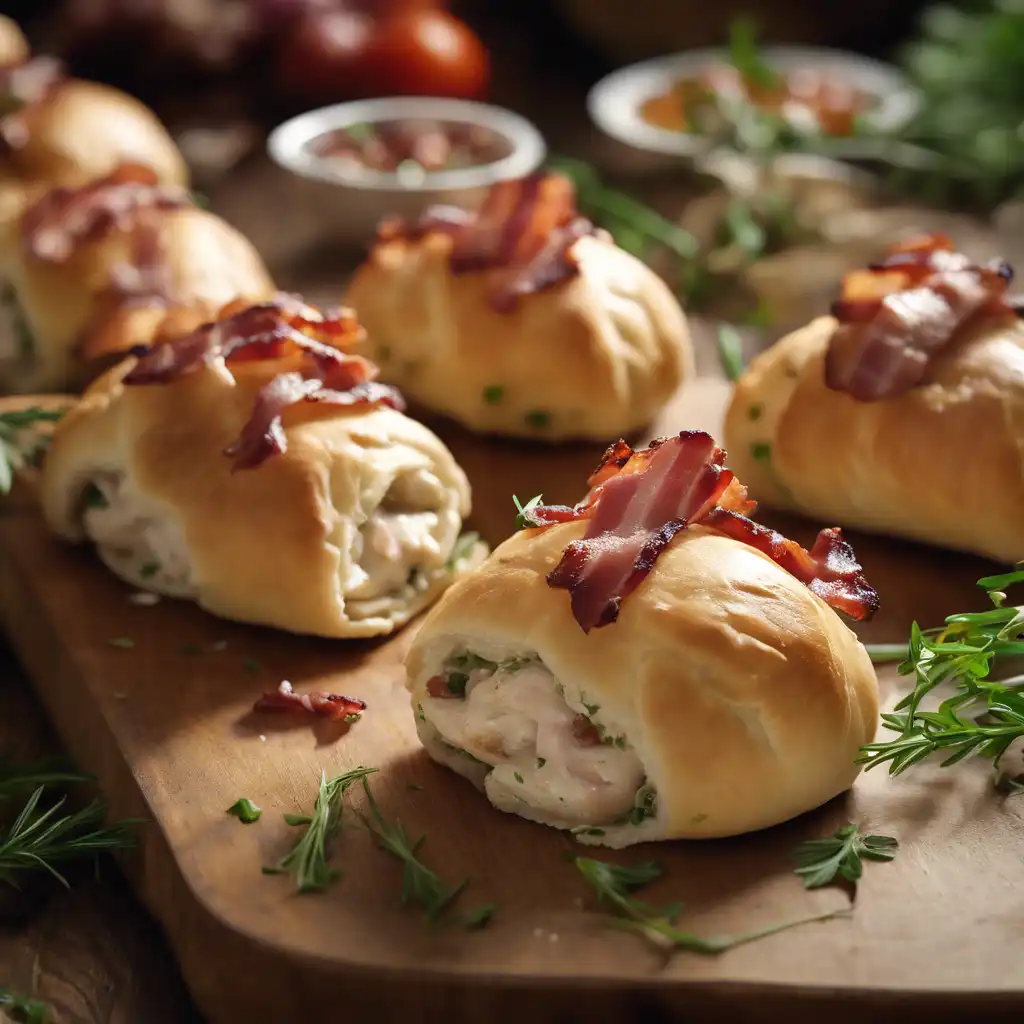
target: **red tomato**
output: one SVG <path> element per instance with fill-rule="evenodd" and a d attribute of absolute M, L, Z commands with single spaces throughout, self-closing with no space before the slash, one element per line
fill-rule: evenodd
<path fill-rule="evenodd" d="M 377 27 L 368 44 L 372 72 L 366 82 L 373 95 L 397 94 L 447 96 L 461 98 L 480 98 L 486 91 L 489 80 L 489 59 L 486 49 L 469 27 L 448 12 L 440 10 L 422 10 L 385 18 Z"/>
<path fill-rule="evenodd" d="M 339 11 L 310 13 L 289 35 L 278 57 L 277 82 L 286 93 L 311 100 L 324 101 L 387 95 L 429 95 L 476 99 L 485 93 L 489 77 L 489 57 L 481 42 L 464 23 L 442 10 L 420 9 L 392 13 L 375 22 L 367 14 Z M 389 0 L 393 3 L 423 3 L 427 0 Z"/>

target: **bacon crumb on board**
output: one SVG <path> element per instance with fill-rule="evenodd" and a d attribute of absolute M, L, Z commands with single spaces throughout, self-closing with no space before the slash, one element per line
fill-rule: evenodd
<path fill-rule="evenodd" d="M 574 520 L 587 520 L 586 534 L 566 546 L 559 564 L 546 576 L 549 586 L 569 590 L 573 615 L 585 633 L 616 621 L 623 600 L 645 579 L 674 536 L 688 526 L 699 523 L 762 551 L 833 607 L 856 619 L 868 619 L 878 608 L 877 594 L 867 583 L 850 547 L 836 528 L 822 530 L 810 551 L 746 517 L 757 508 L 733 473 L 723 467 L 726 454 L 705 431 L 683 431 L 675 437 L 655 440 L 647 449 L 634 452 L 624 440 L 612 445 L 589 480 L 591 490 L 578 506 L 537 506 L 524 513 L 529 527 L 543 528 Z"/>
<path fill-rule="evenodd" d="M 320 312 L 294 296 L 282 294 L 270 302 L 248 306 L 235 302 L 221 311 L 221 318 L 180 337 L 168 339 L 138 353 L 138 361 L 122 382 L 128 386 L 166 384 L 222 358 L 226 363 L 282 359 L 298 355 L 306 364 L 300 369 L 279 373 L 259 389 L 251 414 L 238 437 L 224 452 L 236 470 L 258 468 L 269 456 L 287 451 L 287 441 L 281 418 L 286 409 L 301 402 L 314 402 L 346 407 L 387 405 L 402 412 L 406 406 L 398 390 L 375 381 L 379 370 L 373 362 L 344 349 L 354 347 L 365 337 L 353 311 L 344 309 Z"/>
<path fill-rule="evenodd" d="M 474 214 L 446 206 L 430 207 L 412 225 L 394 218 L 384 222 L 377 233 L 381 243 L 400 238 L 416 240 L 434 232 L 451 235 L 453 241 L 449 264 L 452 273 L 494 272 L 489 301 L 499 313 L 512 313 L 523 296 L 547 290 L 579 274 L 579 266 L 573 254 L 574 243 L 584 237 L 605 235 L 577 211 L 575 204 L 575 190 L 571 180 L 560 174 L 537 172 L 525 178 L 501 182 L 491 187 L 479 209 Z"/>
<path fill-rule="evenodd" d="M 300 694 L 295 692 L 289 681 L 282 681 L 277 690 L 262 695 L 254 704 L 253 711 L 257 713 L 270 712 L 303 712 L 332 721 L 337 721 L 360 716 L 366 709 L 366 703 L 360 699 L 341 695 L 318 692 Z"/>
<path fill-rule="evenodd" d="M 831 309 L 839 324 L 831 337 L 825 360 L 825 383 L 829 388 L 847 393 L 861 402 L 900 396 L 923 382 L 933 360 L 949 346 L 964 325 L 986 316 L 1016 315 L 1006 293 L 1013 276 L 1012 267 L 999 259 L 981 265 L 954 251 L 949 237 L 936 234 L 913 239 L 891 248 L 885 260 L 845 276 L 840 297 Z"/>

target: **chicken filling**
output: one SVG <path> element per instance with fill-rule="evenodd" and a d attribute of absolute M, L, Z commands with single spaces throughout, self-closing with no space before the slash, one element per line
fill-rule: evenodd
<path fill-rule="evenodd" d="M 448 658 L 439 674 L 429 679 L 422 713 L 445 745 L 491 768 L 483 784 L 489 797 L 496 805 L 560 825 L 573 825 L 585 830 L 604 824 L 638 823 L 656 814 L 656 793 L 646 784 L 644 768 L 627 737 L 601 725 L 600 707 L 586 703 L 582 694 L 577 707 L 567 700 L 563 688 L 536 655 L 510 655 L 500 658 L 486 658 L 468 651 Z"/>

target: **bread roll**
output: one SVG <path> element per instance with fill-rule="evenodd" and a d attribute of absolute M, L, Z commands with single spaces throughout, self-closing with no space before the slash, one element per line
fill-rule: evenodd
<path fill-rule="evenodd" d="M 978 554 L 1009 564 L 1024 558 L 1024 530 L 1020 511 L 1024 504 L 1024 325 L 1011 314 L 985 319 L 963 332 L 930 366 L 927 381 L 900 396 L 865 402 L 825 386 L 824 360 L 837 320 L 823 316 L 785 338 L 753 360 L 737 384 L 726 416 L 725 439 L 731 466 L 765 505 L 804 512 L 826 521 Z"/>
<path fill-rule="evenodd" d="M 259 255 L 245 237 L 214 214 L 193 206 L 184 190 L 150 188 L 147 170 L 131 177 L 126 169 L 81 189 L 48 191 L 19 219 L 0 231 L 0 387 L 7 391 L 30 392 L 82 387 L 113 356 L 151 341 L 158 328 L 169 320 L 186 330 L 212 318 L 223 304 L 239 296 L 257 299 L 273 296 L 275 287 Z M 152 194 L 127 212 L 109 216 L 128 197 L 149 189 Z M 96 202 L 100 219 L 80 230 L 83 203 Z M 36 215 L 48 203 L 49 211 L 43 218 Z"/>
<path fill-rule="evenodd" d="M 4 15 L 0 15 L 0 68 L 12 66 L 26 61 L 30 55 L 29 44 L 17 23 L 12 19 Z"/>
<path fill-rule="evenodd" d="M 371 355 L 381 366 L 385 378 L 399 385 L 411 399 L 476 431 L 551 441 L 573 438 L 610 441 L 646 426 L 692 371 L 692 349 L 685 317 L 665 283 L 651 269 L 598 232 L 572 240 L 564 256 L 575 272 L 548 287 L 522 295 L 511 309 L 497 310 L 493 297 L 507 266 L 452 273 L 453 237 L 442 231 L 428 231 L 420 237 L 405 235 L 380 241 L 354 276 L 346 298 L 367 328 Z"/>
<path fill-rule="evenodd" d="M 584 536 L 584 521 L 523 530 L 499 546 L 478 570 L 456 583 L 429 614 L 411 646 L 406 665 L 418 732 L 431 757 L 471 780 L 497 808 L 556 828 L 573 829 L 581 842 L 618 848 L 653 840 L 729 836 L 774 825 L 820 805 L 850 787 L 858 773 L 857 753 L 875 734 L 878 711 L 877 682 L 870 658 L 853 633 L 827 604 L 761 551 L 699 524 L 678 532 L 641 585 L 625 599 L 614 623 L 585 633 L 575 620 L 566 593 L 546 582 L 569 543 Z M 450 692 L 432 697 L 440 678 Z"/>
<path fill-rule="evenodd" d="M 253 416 L 260 389 L 283 373 L 298 373 L 302 367 L 302 352 L 281 357 L 227 362 L 219 355 L 162 384 L 123 384 L 136 362 L 133 356 L 95 382 L 56 429 L 41 479 L 42 508 L 52 529 L 70 541 L 94 543 L 99 556 L 114 573 L 136 587 L 194 601 L 215 615 L 300 633 L 332 637 L 365 637 L 388 634 L 434 600 L 475 553 L 470 545 L 457 546 L 470 503 L 469 483 L 446 448 L 428 429 L 391 408 L 301 402 L 284 410 L 282 434 L 286 449 L 251 468 L 237 468 L 224 453 Z"/>

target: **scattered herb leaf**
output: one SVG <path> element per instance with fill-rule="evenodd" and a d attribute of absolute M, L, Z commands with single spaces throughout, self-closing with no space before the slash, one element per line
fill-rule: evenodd
<path fill-rule="evenodd" d="M 483 392 L 483 399 L 486 404 L 492 405 L 499 404 L 502 400 L 504 396 L 504 387 L 493 385 L 485 388 Z"/>
<path fill-rule="evenodd" d="M 465 922 L 466 928 L 470 930 L 477 930 L 485 927 L 490 921 L 498 908 L 496 903 L 491 902 L 483 904 L 472 910 L 466 915 Z"/>
<path fill-rule="evenodd" d="M 40 1001 L 13 992 L 0 986 L 0 1010 L 4 1011 L 9 1018 L 17 1024 L 46 1024 L 51 1020 L 50 1009 Z"/>
<path fill-rule="evenodd" d="M 36 406 L 25 409 L 0 413 L 0 493 L 8 494 L 13 484 L 14 474 L 25 463 L 25 454 L 17 443 L 19 434 L 24 430 L 38 423 L 52 423 L 61 419 L 67 410 L 45 410 Z"/>
<path fill-rule="evenodd" d="M 542 501 L 542 495 L 537 495 L 527 501 L 525 505 L 521 503 L 517 496 L 513 495 L 513 500 L 517 510 L 517 515 L 515 524 L 517 529 L 531 528 L 534 524 L 530 520 L 530 511 L 540 505 Z"/>
<path fill-rule="evenodd" d="M 527 425 L 536 429 L 541 429 L 547 427 L 550 423 L 550 413 L 543 410 L 533 410 L 526 413 L 524 418 Z"/>
<path fill-rule="evenodd" d="M 757 442 L 752 444 L 750 449 L 751 455 L 756 461 L 770 461 L 771 455 L 771 445 L 767 442 Z"/>
<path fill-rule="evenodd" d="M 744 368 L 741 337 L 735 329 L 727 325 L 720 325 L 717 331 L 717 340 L 719 353 L 724 370 L 730 381 L 737 381 L 742 376 Z"/>
<path fill-rule="evenodd" d="M 795 852 L 797 866 L 794 872 L 802 877 L 805 888 L 810 889 L 822 887 L 836 882 L 837 878 L 856 885 L 863 873 L 862 860 L 891 861 L 895 857 L 898 847 L 897 839 L 882 835 L 861 835 L 857 824 L 848 824 L 841 827 L 830 837 L 807 841 L 799 845 Z"/>
<path fill-rule="evenodd" d="M 250 824 L 258 821 L 263 811 L 248 798 L 240 798 L 227 810 L 227 814 L 235 816 L 244 824 Z"/>

